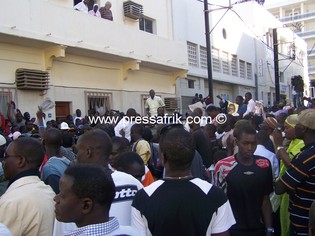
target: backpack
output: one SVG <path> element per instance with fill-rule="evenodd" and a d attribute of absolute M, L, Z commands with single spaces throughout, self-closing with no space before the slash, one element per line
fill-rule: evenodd
<path fill-rule="evenodd" d="M 163 174 L 164 166 L 163 166 L 159 156 L 159 145 L 158 143 L 154 143 L 150 142 L 151 151 L 151 155 L 150 159 L 148 163 L 148 167 L 151 173 L 154 177 L 158 179 L 162 178 Z"/>

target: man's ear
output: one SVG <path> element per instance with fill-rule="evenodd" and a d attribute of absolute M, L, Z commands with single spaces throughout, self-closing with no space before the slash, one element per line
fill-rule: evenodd
<path fill-rule="evenodd" d="M 159 152 L 159 156 L 163 166 L 164 166 L 167 161 L 167 159 L 163 152 L 162 153 L 160 149 Z"/>
<path fill-rule="evenodd" d="M 23 168 L 28 164 L 27 161 L 26 157 L 21 156 L 17 156 L 15 157 L 16 159 L 16 164 L 18 168 Z"/>
<path fill-rule="evenodd" d="M 238 146 L 238 142 L 237 138 L 234 138 L 235 145 Z"/>
<path fill-rule="evenodd" d="M 94 201 L 92 199 L 88 198 L 85 198 L 81 199 L 81 209 L 83 214 L 89 214 L 93 209 L 94 205 Z"/>
<path fill-rule="evenodd" d="M 86 155 L 88 159 L 90 159 L 92 155 L 92 149 L 89 147 L 87 147 L 86 151 Z"/>

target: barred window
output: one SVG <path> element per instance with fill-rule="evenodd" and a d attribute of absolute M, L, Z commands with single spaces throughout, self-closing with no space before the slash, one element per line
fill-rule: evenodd
<path fill-rule="evenodd" d="M 12 98 L 12 94 L 9 90 L 9 89 L 4 88 L 0 88 L 0 113 L 2 113 L 5 117 L 7 113 L 7 104 L 13 100 Z"/>
<path fill-rule="evenodd" d="M 219 53 L 219 49 L 213 48 L 212 46 L 212 63 L 213 71 L 220 72 L 221 70 L 220 62 Z"/>
<path fill-rule="evenodd" d="M 111 109 L 112 94 L 111 93 L 97 92 L 92 92 L 88 91 L 90 92 L 85 92 L 86 102 L 86 106 L 88 110 L 94 109 L 95 111 L 99 112 L 100 115 L 104 115 L 106 111 L 110 111 Z"/>
<path fill-rule="evenodd" d="M 201 68 L 206 69 L 208 68 L 207 63 L 207 48 L 202 46 L 200 46 L 200 64 Z"/>
<path fill-rule="evenodd" d="M 247 74 L 247 79 L 250 79 L 251 81 L 252 77 L 252 64 L 247 62 L 246 64 Z"/>
<path fill-rule="evenodd" d="M 232 59 L 231 57 L 231 64 L 232 76 L 236 76 L 236 77 L 238 76 L 238 72 L 237 59 L 237 55 L 231 55 Z"/>
<path fill-rule="evenodd" d="M 194 67 L 198 67 L 198 63 L 197 50 L 197 44 L 191 43 L 192 42 L 187 42 L 188 59 L 188 61 L 189 65 Z"/>
<path fill-rule="evenodd" d="M 188 78 L 188 88 L 194 89 L 195 88 L 194 84 L 195 86 L 195 81 L 193 80 L 189 80 Z"/>
<path fill-rule="evenodd" d="M 220 54 L 222 55 L 221 60 L 222 58 L 222 72 L 225 74 L 230 74 L 229 60 L 229 56 L 228 52 L 224 52 L 224 51 Z"/>
<path fill-rule="evenodd" d="M 245 61 L 241 60 L 239 60 L 240 74 L 240 78 L 244 78 L 245 79 L 246 78 L 246 74 L 244 73 L 246 73 L 245 68 Z"/>

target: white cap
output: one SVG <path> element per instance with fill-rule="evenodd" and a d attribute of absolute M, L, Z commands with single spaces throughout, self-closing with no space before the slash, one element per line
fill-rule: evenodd
<path fill-rule="evenodd" d="M 68 124 L 66 122 L 62 122 L 60 125 L 60 129 L 63 130 L 68 130 L 69 128 Z"/>
<path fill-rule="evenodd" d="M 15 140 L 22 134 L 18 131 L 15 131 L 12 136 L 12 139 Z"/>
<path fill-rule="evenodd" d="M 4 136 L 0 135 L 0 146 L 7 144 L 6 143 L 6 138 L 5 140 Z"/>

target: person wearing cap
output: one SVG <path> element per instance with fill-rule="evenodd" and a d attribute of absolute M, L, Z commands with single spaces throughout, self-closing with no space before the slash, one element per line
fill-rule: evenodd
<path fill-rule="evenodd" d="M 261 130 L 265 130 L 268 134 L 270 139 L 267 144 L 266 147 L 268 150 L 274 153 L 276 152 L 276 147 L 277 149 L 275 142 L 274 142 L 272 134 L 276 128 L 277 129 L 279 126 L 279 125 L 277 121 L 274 117 L 267 117 L 263 122 L 263 123 L 259 125 L 260 129 Z"/>
<path fill-rule="evenodd" d="M 93 7 L 93 9 L 88 12 L 89 14 L 97 17 L 101 17 L 101 15 L 98 9 L 98 7 L 99 9 L 98 4 L 94 4 Z"/>
<path fill-rule="evenodd" d="M 67 131 L 69 128 L 69 127 L 68 123 L 64 122 L 63 121 L 60 125 L 60 129 L 63 130 Z"/>
<path fill-rule="evenodd" d="M 297 118 L 297 123 L 295 126 L 295 132 L 296 138 L 300 138 L 304 141 L 305 145 L 297 156 L 293 158 L 287 170 L 286 171 L 275 184 L 275 190 L 276 194 L 282 194 L 286 192 L 289 194 L 290 204 L 289 210 L 291 223 L 290 224 L 290 229 L 291 235 L 308 235 L 309 211 L 312 203 L 315 199 L 315 193 L 314 189 L 315 183 L 315 124 L 315 110 L 311 109 L 307 109 L 300 113 Z"/>
<path fill-rule="evenodd" d="M 285 148 L 283 145 L 284 139 L 282 135 L 282 132 L 276 129 L 272 135 L 274 139 L 277 146 L 277 157 L 280 161 L 280 170 L 279 177 L 281 177 L 285 172 L 290 164 L 292 159 L 299 153 L 300 153 L 300 149 L 304 147 L 304 141 L 300 139 L 296 138 L 295 131 L 295 127 L 298 123 L 298 114 L 294 114 L 287 117 L 284 124 L 284 130 L 285 138 L 290 141 L 288 148 Z M 281 236 L 285 236 L 290 234 L 290 222 L 288 209 L 289 205 L 289 196 L 286 192 L 279 197 L 280 203 L 280 214 Z"/>

